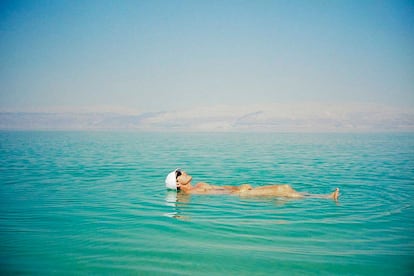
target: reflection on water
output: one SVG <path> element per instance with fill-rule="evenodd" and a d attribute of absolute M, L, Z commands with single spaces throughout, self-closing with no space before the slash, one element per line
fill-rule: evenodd
<path fill-rule="evenodd" d="M 177 199 L 177 192 L 175 191 L 168 190 L 170 191 L 167 191 L 165 199 L 166 203 L 166 205 L 172 207 L 176 207 Z"/>
<path fill-rule="evenodd" d="M 191 198 L 191 195 L 185 194 L 181 192 L 174 191 L 168 190 L 165 198 L 166 206 L 173 207 L 173 212 L 166 213 L 165 216 L 181 220 L 190 221 L 192 217 L 182 214 L 183 205 L 189 203 Z"/>

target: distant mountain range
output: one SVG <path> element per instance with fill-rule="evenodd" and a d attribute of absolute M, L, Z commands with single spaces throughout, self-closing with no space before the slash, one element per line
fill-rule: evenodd
<path fill-rule="evenodd" d="M 249 131 L 308 132 L 317 131 L 338 132 L 361 131 L 414 131 L 414 111 L 378 106 L 328 106 L 316 105 L 276 105 L 249 107 L 234 107 L 222 106 L 198 108 L 182 111 L 146 112 L 135 114 L 126 114 L 110 112 L 0 112 L 0 129 L 5 130 L 131 130 L 154 131 Z"/>

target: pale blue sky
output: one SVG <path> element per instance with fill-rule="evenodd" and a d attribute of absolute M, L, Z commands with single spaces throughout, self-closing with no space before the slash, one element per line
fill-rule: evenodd
<path fill-rule="evenodd" d="M 120 106 L 145 111 L 179 110 L 188 106 L 231 105 L 314 102 L 319 103 L 362 103 L 414 107 L 414 1 L 173 1 L 28 1 L 1 1 L 0 9 L 0 109 L 26 110 L 59 106 Z"/>

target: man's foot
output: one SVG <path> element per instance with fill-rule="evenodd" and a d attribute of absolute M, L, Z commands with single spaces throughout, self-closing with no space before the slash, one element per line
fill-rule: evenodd
<path fill-rule="evenodd" d="M 331 196 L 334 200 L 338 200 L 339 196 L 339 188 L 334 189 L 336 190 L 331 194 Z"/>

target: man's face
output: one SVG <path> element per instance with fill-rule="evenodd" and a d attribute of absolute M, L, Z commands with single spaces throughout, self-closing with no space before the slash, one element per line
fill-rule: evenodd
<path fill-rule="evenodd" d="M 179 188 L 183 186 L 187 185 L 191 182 L 192 178 L 192 176 L 188 175 L 185 171 L 181 171 L 180 170 L 181 174 L 178 173 L 177 180 L 177 187 Z"/>

